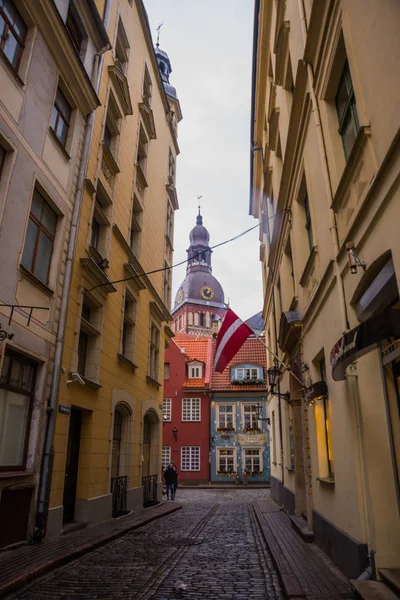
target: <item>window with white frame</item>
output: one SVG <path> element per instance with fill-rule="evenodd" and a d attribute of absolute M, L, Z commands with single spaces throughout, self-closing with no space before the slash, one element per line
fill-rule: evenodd
<path fill-rule="evenodd" d="M 188 370 L 188 378 L 192 379 L 193 378 L 197 378 L 197 379 L 202 377 L 202 365 L 196 364 L 194 365 L 189 365 Z"/>
<path fill-rule="evenodd" d="M 201 421 L 200 414 L 200 398 L 182 398 L 182 421 Z"/>
<path fill-rule="evenodd" d="M 163 420 L 166 421 L 171 421 L 171 398 L 164 398 L 163 401 Z"/>
<path fill-rule="evenodd" d="M 232 448 L 217 448 L 217 474 L 232 473 L 236 473 L 236 449 Z"/>
<path fill-rule="evenodd" d="M 171 461 L 171 447 L 169 446 L 163 446 L 162 449 L 162 470 L 165 471 Z"/>
<path fill-rule="evenodd" d="M 234 419 L 234 405 L 230 404 L 217 404 L 217 425 L 218 429 L 229 429 L 233 430 L 235 428 Z"/>
<path fill-rule="evenodd" d="M 254 367 L 250 368 L 236 368 L 235 371 L 235 379 L 240 380 L 250 380 L 250 381 L 259 379 L 261 378 L 259 373 L 260 369 L 255 367 L 253 368 Z"/>
<path fill-rule="evenodd" d="M 160 341 L 160 331 L 157 326 L 153 323 L 151 323 L 150 331 L 149 350 L 149 374 L 153 379 L 157 381 L 159 376 L 159 363 Z"/>
<path fill-rule="evenodd" d="M 200 447 L 196 446 L 182 446 L 181 449 L 181 471 L 200 471 Z"/>
<path fill-rule="evenodd" d="M 263 467 L 262 460 L 262 448 L 243 448 L 243 456 L 244 470 L 248 473 L 258 473 L 262 472 Z"/>
<path fill-rule="evenodd" d="M 259 423 L 257 417 L 257 410 L 255 404 L 244 404 L 243 407 L 243 425 L 244 429 L 259 429 Z"/>

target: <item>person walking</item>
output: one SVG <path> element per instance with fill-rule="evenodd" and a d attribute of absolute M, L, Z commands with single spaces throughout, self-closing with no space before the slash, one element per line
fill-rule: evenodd
<path fill-rule="evenodd" d="M 171 500 L 174 500 L 175 496 L 175 485 L 177 481 L 177 472 L 172 462 L 171 462 L 167 468 L 164 472 L 164 479 L 166 484 L 167 492 L 167 500 L 169 500 L 171 493 Z"/>
<path fill-rule="evenodd" d="M 175 463 L 172 463 L 174 471 L 175 471 L 175 475 L 174 492 L 174 498 L 175 498 L 177 487 L 178 489 L 178 471 L 176 466 Z"/>

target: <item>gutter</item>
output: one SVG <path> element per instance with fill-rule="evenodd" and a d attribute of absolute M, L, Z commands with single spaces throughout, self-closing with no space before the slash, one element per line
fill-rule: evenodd
<path fill-rule="evenodd" d="M 89 160 L 95 115 L 95 111 L 91 111 L 86 123 L 81 161 L 79 169 L 78 181 L 71 221 L 71 225 L 67 252 L 63 293 L 60 310 L 60 318 L 58 326 L 55 349 L 54 365 L 51 383 L 50 395 L 47 410 L 47 420 L 40 476 L 34 540 L 38 542 L 42 540 L 46 534 L 49 506 L 51 484 L 54 454 L 54 439 L 57 415 L 57 410 L 62 364 L 65 331 L 68 312 L 68 306 L 79 227 L 82 205 L 84 184 Z M 99 90 L 104 53 L 110 48 L 108 42 L 101 51 L 95 55 L 92 78 L 92 83 L 95 87 L 96 96 Z M 106 30 L 109 22 L 112 0 L 106 0 L 104 20 L 104 29 Z"/>
<path fill-rule="evenodd" d="M 249 209 L 249 215 L 252 215 L 253 201 L 253 187 L 254 165 L 254 154 L 253 149 L 255 144 L 254 139 L 255 100 L 256 90 L 256 74 L 257 68 L 258 46 L 258 40 L 259 28 L 258 24 L 260 8 L 260 0 L 255 0 L 254 13 L 253 44 L 252 76 L 251 107 L 250 132 L 250 141 L 251 145 L 250 150 L 250 186 Z"/>

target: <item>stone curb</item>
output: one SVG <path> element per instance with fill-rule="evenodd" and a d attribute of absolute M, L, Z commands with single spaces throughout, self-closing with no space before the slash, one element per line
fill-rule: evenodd
<path fill-rule="evenodd" d="M 25 572 L 18 576 L 12 576 L 0 582 L 0 599 L 36 578 L 56 568 L 104 545 L 120 537 L 129 531 L 139 528 L 155 520 L 168 515 L 181 509 L 183 505 L 177 504 L 169 506 L 164 512 L 147 516 L 138 521 L 129 524 L 124 528 L 112 533 L 104 534 L 94 541 L 84 543 L 75 547 L 63 555 L 56 555 L 52 558 L 44 559 L 42 562 L 27 568 Z"/>

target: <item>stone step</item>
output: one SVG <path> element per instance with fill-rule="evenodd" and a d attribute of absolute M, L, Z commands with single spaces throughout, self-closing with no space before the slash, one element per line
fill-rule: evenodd
<path fill-rule="evenodd" d="M 305 542 L 310 543 L 314 540 L 314 532 L 311 530 L 309 530 L 307 522 L 304 518 L 298 517 L 294 515 L 290 515 L 290 519 L 292 528 L 298 533 Z"/>
<path fill-rule="evenodd" d="M 383 568 L 378 570 L 384 582 L 393 589 L 396 593 L 400 595 L 400 569 L 389 568 Z"/>
<path fill-rule="evenodd" d="M 366 581 L 360 580 L 349 580 L 352 586 L 358 595 L 358 597 L 364 600 L 399 600 L 400 596 L 395 593 L 384 583 L 375 581 L 367 580 Z"/>

